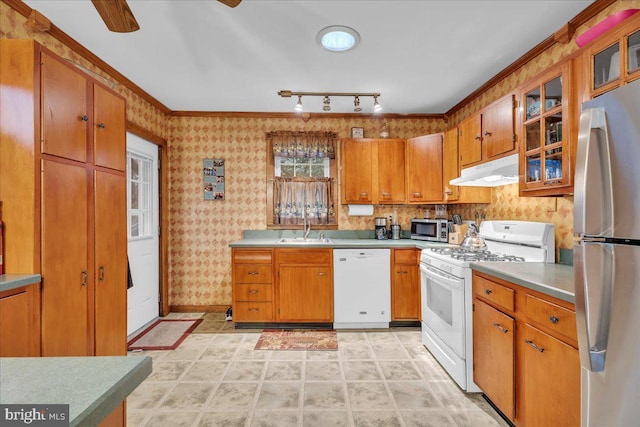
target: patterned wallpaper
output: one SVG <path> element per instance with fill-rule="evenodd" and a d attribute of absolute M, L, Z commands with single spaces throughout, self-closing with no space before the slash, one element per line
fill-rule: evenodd
<path fill-rule="evenodd" d="M 127 99 L 127 119 L 169 141 L 169 288 L 171 305 L 225 305 L 231 302 L 230 251 L 228 243 L 240 238 L 243 229 L 266 229 L 265 132 L 277 130 L 332 130 L 347 138 L 352 126 L 364 127 L 366 136 L 378 135 L 382 120 L 370 119 L 312 119 L 307 122 L 297 119 L 184 117 L 169 117 L 119 84 L 115 89 Z M 476 209 L 486 210 L 488 219 L 510 219 L 552 222 L 556 228 L 556 246 L 566 248 L 572 248 L 573 198 L 519 198 L 517 184 L 493 189 L 491 203 L 487 205 L 449 206 L 449 212 L 457 212 L 470 219 Z M 557 44 L 530 63 L 513 73 L 450 117 L 447 124 L 440 120 L 400 119 L 387 120 L 392 137 L 405 138 L 442 131 L 457 124 L 463 119 L 511 91 L 552 64 L 577 50 L 575 42 Z M 34 33 L 25 26 L 26 19 L 0 1 L 0 38 L 34 39 L 57 54 L 69 59 L 113 81 L 109 76 L 46 33 Z M 202 194 L 202 158 L 220 157 L 226 159 L 226 200 L 204 202 Z M 405 230 L 413 216 L 423 216 L 425 207 L 376 207 L 374 216 L 396 215 Z M 348 217 L 346 207 L 339 206 L 339 229 L 373 229 L 373 217 Z M 620 0 L 578 30 L 577 35 L 614 12 L 629 8 L 640 8 L 640 0 Z"/>
<path fill-rule="evenodd" d="M 366 136 L 377 135 L 382 125 L 381 119 L 333 119 L 313 118 L 306 122 L 299 119 L 194 117 L 172 117 L 169 156 L 170 203 L 169 208 L 170 226 L 169 231 L 170 305 L 211 305 L 228 304 L 231 300 L 231 252 L 227 244 L 242 237 L 242 231 L 248 229 L 266 229 L 266 132 L 280 130 L 321 130 L 337 132 L 341 137 L 349 137 L 351 127 L 364 127 Z M 205 158 L 225 158 L 225 200 L 203 201 L 201 161 Z M 408 119 L 386 119 L 392 137 L 404 138 L 443 131 L 444 120 Z M 339 229 L 373 229 L 373 217 L 348 217 L 346 206 L 338 206 Z M 400 207 L 395 210 L 404 229 L 420 210 L 415 207 Z M 376 208 L 373 216 L 394 214 L 393 208 Z"/>

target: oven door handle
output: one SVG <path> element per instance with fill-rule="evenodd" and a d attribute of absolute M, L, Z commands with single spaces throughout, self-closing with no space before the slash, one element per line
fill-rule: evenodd
<path fill-rule="evenodd" d="M 463 288 L 463 280 L 449 275 L 431 267 L 427 265 L 421 264 L 420 267 L 421 271 L 429 277 L 435 279 L 437 278 L 440 282 L 444 282 L 449 288 L 457 290 Z"/>

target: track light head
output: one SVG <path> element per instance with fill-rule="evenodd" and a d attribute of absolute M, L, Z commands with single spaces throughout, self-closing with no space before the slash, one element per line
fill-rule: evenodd
<path fill-rule="evenodd" d="M 299 95 L 298 98 L 298 100 L 295 106 L 295 111 L 300 112 L 304 111 L 303 110 L 303 108 L 301 100 L 302 96 Z"/>
<path fill-rule="evenodd" d="M 373 109 L 374 113 L 376 113 L 382 111 L 382 106 L 378 103 L 377 96 L 375 95 L 373 96 L 374 100 Z"/>
<path fill-rule="evenodd" d="M 354 112 L 361 112 L 362 110 L 361 106 L 360 108 L 360 103 L 359 96 L 357 95 L 355 95 L 354 100 Z"/>
<path fill-rule="evenodd" d="M 330 103 L 330 99 L 328 95 L 325 95 L 323 99 L 323 111 L 329 111 L 331 110 Z"/>

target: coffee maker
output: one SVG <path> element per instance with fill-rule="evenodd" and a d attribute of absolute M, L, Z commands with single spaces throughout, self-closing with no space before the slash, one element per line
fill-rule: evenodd
<path fill-rule="evenodd" d="M 386 225 L 387 219 L 384 217 L 376 217 L 375 220 L 375 239 L 379 240 L 383 240 L 387 239 L 387 229 Z"/>

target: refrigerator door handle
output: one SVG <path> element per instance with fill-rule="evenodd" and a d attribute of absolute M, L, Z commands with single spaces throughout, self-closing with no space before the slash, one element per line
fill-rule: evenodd
<path fill-rule="evenodd" d="M 601 108 L 592 108 L 584 110 L 581 114 L 576 158 L 574 212 L 574 235 L 579 236 L 606 236 L 610 238 L 613 234 L 614 212 L 612 176 L 608 133 L 605 110 Z"/>
<path fill-rule="evenodd" d="M 579 353 L 581 364 L 585 369 L 594 372 L 604 371 L 609 334 L 613 285 L 615 277 L 615 253 L 612 245 L 582 242 L 574 246 L 575 290 L 576 315 Z"/>

